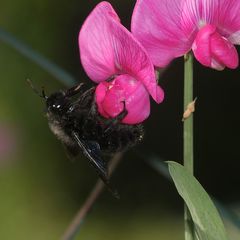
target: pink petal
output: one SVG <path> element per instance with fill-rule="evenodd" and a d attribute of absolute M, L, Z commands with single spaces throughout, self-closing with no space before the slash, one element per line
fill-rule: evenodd
<path fill-rule="evenodd" d="M 95 93 L 95 99 L 98 107 L 98 111 L 103 117 L 108 118 L 109 118 L 109 116 L 105 111 L 102 105 L 102 101 L 103 102 L 105 97 L 108 90 L 109 84 L 109 82 L 103 81 L 105 82 L 101 82 L 96 88 Z"/>
<path fill-rule="evenodd" d="M 239 35 L 240 31 L 240 1 L 238 0 L 218 0 L 220 1 L 216 1 L 218 5 L 217 6 L 218 11 L 216 13 L 218 30 L 220 34 L 225 36 L 227 38 L 234 44 L 240 44 L 240 39 Z"/>
<path fill-rule="evenodd" d="M 199 11 L 198 26 L 201 27 L 201 25 L 208 24 L 216 26 L 219 33 L 230 40 L 233 44 L 240 44 L 240 39 L 239 35 L 240 27 L 240 1 L 238 0 L 197 0 L 199 3 Z"/>
<path fill-rule="evenodd" d="M 192 47 L 193 52 L 196 58 L 199 62 L 205 66 L 210 67 L 211 65 L 211 57 L 210 40 L 210 36 L 216 31 L 216 27 L 210 25 L 206 25 L 208 26 L 203 27 L 198 33 Z"/>
<path fill-rule="evenodd" d="M 135 7 L 132 18 L 132 31 L 134 35 L 142 44 L 146 49 L 155 65 L 159 67 L 164 67 L 172 60 L 175 58 L 183 55 L 190 50 L 197 31 L 197 25 L 199 14 L 199 5 L 198 1 L 184 0 L 138 0 Z"/>
<path fill-rule="evenodd" d="M 114 118 L 118 116 L 124 110 L 124 106 L 125 96 L 124 89 L 115 81 L 110 84 L 107 90 L 106 95 L 102 103 L 102 106 L 104 110 L 107 114 L 109 116 L 112 118 Z"/>
<path fill-rule="evenodd" d="M 196 58 L 199 62 L 205 66 L 211 67 L 216 69 L 221 70 L 226 66 L 230 68 L 236 68 L 238 65 L 238 55 L 236 50 L 232 43 L 222 36 L 217 32 L 217 28 L 211 25 L 206 25 L 199 31 L 193 45 L 192 49 Z"/>
<path fill-rule="evenodd" d="M 116 13 L 110 4 L 106 2 L 100 2 L 90 14 L 85 21 L 80 31 L 79 36 L 79 44 L 81 61 L 84 68 L 89 77 L 94 81 L 97 82 L 103 81 L 107 79 L 117 72 L 114 59 L 114 53 L 112 45 L 112 34 L 110 30 L 110 21 L 119 21 L 118 17 Z"/>
<path fill-rule="evenodd" d="M 143 122 L 149 116 L 150 112 L 150 104 L 149 95 L 146 90 L 143 84 L 135 79 L 128 75 L 121 75 L 111 82 L 103 82 L 98 85 L 95 92 L 96 96 L 96 102 L 98 107 L 98 111 L 99 111 L 101 115 L 107 118 L 113 118 L 118 116 L 124 110 L 124 106 L 123 102 L 125 102 L 125 105 L 128 112 L 127 116 L 122 120 L 123 123 L 130 124 L 137 124 Z"/>
<path fill-rule="evenodd" d="M 198 7 L 199 11 L 198 26 L 202 24 L 208 24 L 217 25 L 217 21 L 219 14 L 219 2 L 222 0 L 198 0 L 199 8 Z"/>
<path fill-rule="evenodd" d="M 159 103 L 163 100 L 163 93 L 158 90 L 159 88 L 157 85 L 153 65 L 144 49 L 128 30 L 121 25 L 114 10 L 108 2 L 100 2 L 88 17 L 81 30 L 79 36 L 79 41 L 81 60 L 85 70 L 91 79 L 96 82 L 100 82 L 106 80 L 113 75 L 122 74 L 128 74 L 132 76 L 143 83 L 148 91 L 155 101 Z"/>
<path fill-rule="evenodd" d="M 232 43 L 225 38 L 220 35 L 220 34 L 216 32 L 212 35 L 211 40 L 211 49 L 213 57 L 214 60 L 223 65 L 224 65 L 229 68 L 234 69 L 238 67 L 238 53 L 236 49 Z"/>
<path fill-rule="evenodd" d="M 126 102 L 126 108 L 128 112 L 128 115 L 123 119 L 123 123 L 132 124 L 140 123 L 142 122 L 149 117 L 150 111 L 150 104 L 149 95 L 146 90 L 143 84 L 130 76 L 126 75 L 121 75 L 123 76 L 119 76 L 116 80 L 116 83 L 120 85 L 124 90 Z"/>
<path fill-rule="evenodd" d="M 240 30 L 238 31 L 237 31 L 231 34 L 228 38 L 229 41 L 234 44 L 240 45 Z"/>

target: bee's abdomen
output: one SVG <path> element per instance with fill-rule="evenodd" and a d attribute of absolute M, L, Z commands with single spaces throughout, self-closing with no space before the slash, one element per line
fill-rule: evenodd
<path fill-rule="evenodd" d="M 122 125 L 116 129 L 112 129 L 112 130 L 109 134 L 104 136 L 101 147 L 103 152 L 108 153 L 112 153 L 124 151 L 134 146 L 142 141 L 144 134 L 143 126 L 141 125 L 135 125 L 133 126 L 120 124 Z"/>

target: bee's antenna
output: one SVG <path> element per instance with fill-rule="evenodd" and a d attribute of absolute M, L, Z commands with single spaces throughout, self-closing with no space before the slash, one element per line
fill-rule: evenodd
<path fill-rule="evenodd" d="M 29 79 L 27 79 L 27 81 L 30 86 L 35 93 L 42 98 L 47 99 L 48 98 L 45 93 L 44 87 L 42 87 L 42 92 L 40 93 L 34 86 L 31 80 Z"/>
<path fill-rule="evenodd" d="M 49 97 L 46 96 L 45 89 L 46 88 L 42 87 L 42 93 L 41 97 L 44 97 L 42 98 L 47 99 Z"/>

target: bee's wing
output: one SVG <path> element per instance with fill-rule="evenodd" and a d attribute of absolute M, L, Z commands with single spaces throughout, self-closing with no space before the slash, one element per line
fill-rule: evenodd
<path fill-rule="evenodd" d="M 108 175 L 108 171 L 106 162 L 101 158 L 101 153 L 99 144 L 97 142 L 93 141 L 82 140 L 75 131 L 72 134 L 75 140 L 79 146 L 82 150 L 84 154 L 88 159 L 90 163 L 96 170 L 99 176 L 109 189 L 115 197 L 118 197 L 118 194 L 115 189 L 114 191 L 110 185 Z"/>

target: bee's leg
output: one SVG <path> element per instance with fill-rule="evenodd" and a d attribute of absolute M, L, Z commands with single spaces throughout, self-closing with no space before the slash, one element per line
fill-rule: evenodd
<path fill-rule="evenodd" d="M 93 100 L 94 99 L 93 96 L 94 92 L 96 88 L 97 87 L 93 87 L 89 89 L 84 92 L 81 96 L 81 101 L 86 101 L 84 100 L 89 99 Z"/>
<path fill-rule="evenodd" d="M 121 113 L 116 117 L 112 119 L 114 121 L 112 122 L 119 123 L 121 121 L 127 116 L 128 112 L 126 108 L 126 104 L 124 100 L 122 103 L 123 103 L 124 107 Z"/>
<path fill-rule="evenodd" d="M 122 112 L 117 116 L 116 117 L 109 120 L 106 125 L 107 125 L 106 129 L 104 131 L 104 133 L 110 132 L 108 131 L 111 130 L 112 126 L 113 126 L 119 123 L 120 122 L 127 116 L 128 112 L 126 108 L 126 104 L 125 101 L 123 101 L 124 107 Z"/>
<path fill-rule="evenodd" d="M 81 92 L 82 91 L 82 87 L 84 84 L 85 83 L 82 83 L 78 84 L 78 85 L 71 88 L 67 90 L 66 91 L 65 93 L 67 97 L 70 97 L 75 95 Z"/>
<path fill-rule="evenodd" d="M 114 80 L 118 75 L 119 74 L 114 74 L 116 75 L 113 75 L 107 79 L 106 78 L 106 82 L 110 82 Z"/>

